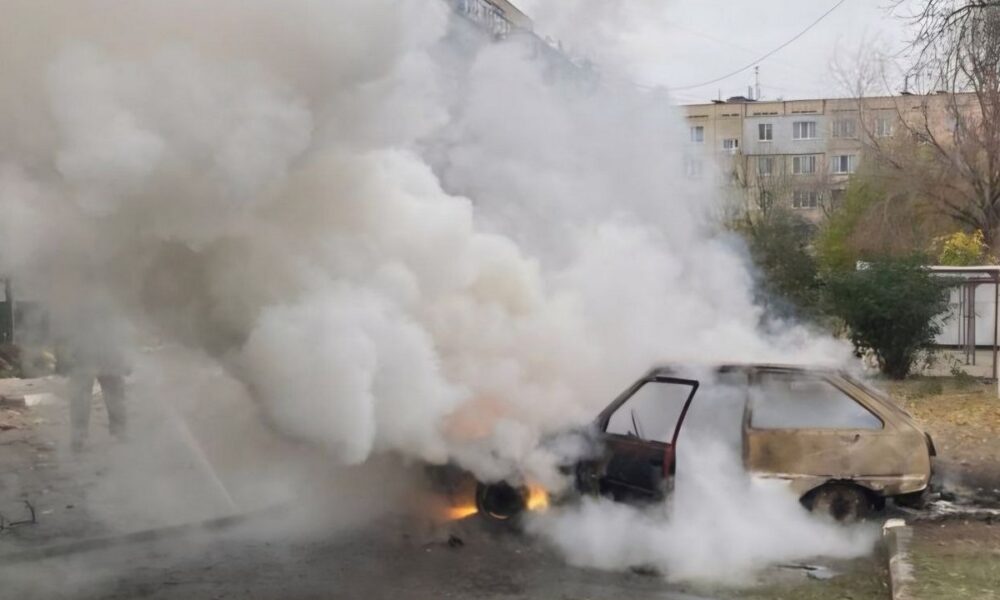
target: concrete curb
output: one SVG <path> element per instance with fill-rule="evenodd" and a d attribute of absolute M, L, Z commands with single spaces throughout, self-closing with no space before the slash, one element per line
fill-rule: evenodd
<path fill-rule="evenodd" d="M 887 554 L 890 592 L 893 600 L 911 600 L 915 598 L 912 589 L 914 581 L 913 569 L 910 557 L 910 548 L 913 535 L 913 530 L 901 519 L 889 519 L 883 526 L 883 536 Z"/>

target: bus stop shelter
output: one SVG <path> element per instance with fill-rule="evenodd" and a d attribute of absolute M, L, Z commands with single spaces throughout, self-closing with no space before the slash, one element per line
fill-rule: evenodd
<path fill-rule="evenodd" d="M 990 373 L 993 380 L 998 381 L 998 390 L 1000 390 L 1000 381 L 998 377 L 998 325 L 1000 314 L 1000 266 L 991 265 L 961 267 L 951 266 L 931 266 L 927 268 L 932 272 L 949 278 L 957 296 L 951 316 L 954 320 L 954 325 L 946 323 L 947 329 L 956 328 L 954 342 L 943 344 L 957 349 L 966 365 L 976 366 L 977 362 L 977 350 L 984 346 L 989 348 L 992 359 Z M 987 305 L 991 314 L 980 314 L 977 310 L 977 300 L 980 305 Z M 989 331 L 983 336 L 983 328 L 978 319 L 986 318 Z"/>

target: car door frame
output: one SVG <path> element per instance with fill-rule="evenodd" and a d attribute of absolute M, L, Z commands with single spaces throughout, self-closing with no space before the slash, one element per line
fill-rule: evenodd
<path fill-rule="evenodd" d="M 615 447 L 635 447 L 637 455 L 651 455 L 660 454 L 662 481 L 666 482 L 674 475 L 676 466 L 676 448 L 678 437 L 692 402 L 701 384 L 698 380 L 678 377 L 653 371 L 635 382 L 606 407 L 594 421 L 606 451 L 613 453 Z M 690 389 L 679 414 L 669 443 L 652 440 L 646 440 L 639 437 L 608 433 L 607 429 L 612 415 L 626 403 L 639 389 L 650 383 L 662 383 L 686 386 Z M 602 487 L 628 487 L 637 495 L 656 499 L 662 491 L 637 485 L 631 485 L 623 481 L 605 481 L 602 473 Z"/>

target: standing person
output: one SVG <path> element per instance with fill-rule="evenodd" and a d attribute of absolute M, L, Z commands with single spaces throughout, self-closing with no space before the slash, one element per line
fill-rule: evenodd
<path fill-rule="evenodd" d="M 89 436 L 89 427 L 94 381 L 99 383 L 107 411 L 111 435 L 120 440 L 124 439 L 126 431 L 126 413 L 124 387 L 125 370 L 115 365 L 105 364 L 90 364 L 85 360 L 72 367 L 69 378 L 70 409 L 72 430 L 72 449 L 77 452 L 83 449 Z"/>
<path fill-rule="evenodd" d="M 126 433 L 126 410 L 124 378 L 130 373 L 116 333 L 114 318 L 97 318 L 91 311 L 85 320 L 77 321 L 78 325 L 69 335 L 64 335 L 57 349 L 57 362 L 59 371 L 67 375 L 71 423 L 71 444 L 74 451 L 82 451 L 88 439 L 94 380 L 99 383 L 107 410 L 110 434 L 122 441 Z"/>

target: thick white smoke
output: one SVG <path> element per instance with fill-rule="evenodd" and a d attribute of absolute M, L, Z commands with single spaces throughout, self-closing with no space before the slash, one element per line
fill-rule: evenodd
<path fill-rule="evenodd" d="M 710 372 L 697 375 L 703 384 L 692 405 L 679 440 L 675 488 L 665 503 L 636 506 L 589 498 L 582 502 L 531 515 L 528 528 L 552 543 L 573 564 L 591 568 L 622 569 L 639 566 L 655 568 L 672 581 L 697 580 L 728 584 L 745 584 L 763 569 L 781 562 L 789 563 L 821 557 L 854 558 L 873 548 L 878 531 L 872 526 L 845 527 L 827 518 L 818 518 L 810 514 L 780 480 L 753 478 L 745 472 L 741 459 L 740 431 L 746 390 L 717 380 Z"/>
<path fill-rule="evenodd" d="M 840 360 L 844 349 L 789 324 L 778 336 L 760 334 L 761 310 L 752 303 L 752 281 L 737 243 L 713 229 L 714 181 L 683 178 L 680 125 L 666 98 L 568 75 L 524 40 L 476 44 L 441 0 L 223 0 L 212 2 L 5 0 L 0 41 L 0 208 L 0 269 L 51 310 L 54 332 L 133 354 L 152 341 L 190 350 L 240 381 L 274 427 L 351 465 L 388 451 L 431 462 L 454 461 L 489 479 L 522 471 L 551 482 L 553 458 L 536 447 L 542 434 L 585 422 L 623 386 L 653 363 L 665 360 Z M 132 386 L 141 397 L 149 361 Z"/>

